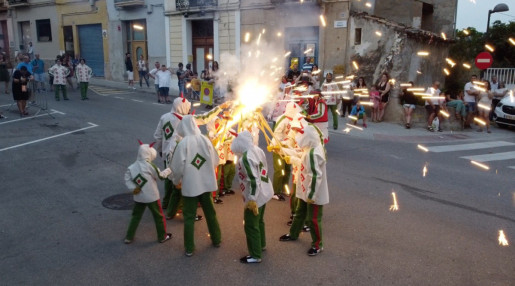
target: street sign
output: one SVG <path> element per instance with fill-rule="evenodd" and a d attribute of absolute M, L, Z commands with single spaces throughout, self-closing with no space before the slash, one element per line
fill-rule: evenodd
<path fill-rule="evenodd" d="M 480 52 L 475 59 L 475 63 L 476 67 L 482 70 L 485 69 L 489 68 L 492 64 L 493 62 L 493 58 L 490 53 L 486 52 Z"/>

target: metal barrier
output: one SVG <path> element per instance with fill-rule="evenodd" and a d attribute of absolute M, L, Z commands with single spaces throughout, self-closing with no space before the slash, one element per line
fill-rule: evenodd
<path fill-rule="evenodd" d="M 491 80 L 492 75 L 493 76 L 497 76 L 498 81 L 500 82 L 504 82 L 506 86 L 506 88 L 511 89 L 515 88 L 515 68 L 490 68 L 485 71 L 484 75 L 484 79 Z"/>

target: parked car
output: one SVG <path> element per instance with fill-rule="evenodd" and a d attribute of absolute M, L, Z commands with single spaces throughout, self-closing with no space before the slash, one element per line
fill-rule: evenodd
<path fill-rule="evenodd" d="M 515 96 L 510 95 L 505 97 L 496 105 L 494 113 L 494 120 L 498 126 L 504 128 L 508 126 L 515 126 Z"/>

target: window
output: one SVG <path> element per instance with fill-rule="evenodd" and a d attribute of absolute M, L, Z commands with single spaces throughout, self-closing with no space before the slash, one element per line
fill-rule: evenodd
<path fill-rule="evenodd" d="M 37 38 L 38 42 L 50 42 L 52 41 L 51 28 L 50 19 L 45 19 L 47 20 L 36 20 Z"/>
<path fill-rule="evenodd" d="M 355 39 L 354 44 L 356 45 L 360 45 L 361 43 L 362 29 L 360 28 L 355 28 Z"/>

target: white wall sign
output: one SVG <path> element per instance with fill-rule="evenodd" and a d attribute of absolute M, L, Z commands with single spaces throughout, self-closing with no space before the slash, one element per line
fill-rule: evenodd
<path fill-rule="evenodd" d="M 343 28 L 347 27 L 347 20 L 341 20 L 337 21 L 334 21 L 334 28 Z"/>

